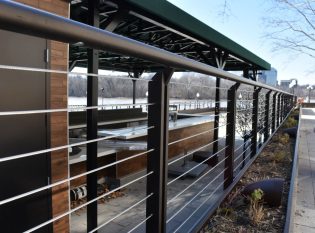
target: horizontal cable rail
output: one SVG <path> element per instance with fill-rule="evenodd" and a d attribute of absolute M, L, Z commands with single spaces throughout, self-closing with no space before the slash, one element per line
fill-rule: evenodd
<path fill-rule="evenodd" d="M 227 180 L 225 179 L 221 184 L 217 186 L 205 200 L 188 216 L 181 224 L 174 232 L 174 233 L 178 231 L 194 214 L 211 198 L 220 188 L 224 188 L 222 187 L 223 183 Z"/>
<path fill-rule="evenodd" d="M 194 200 L 206 189 L 216 180 L 224 173 L 226 169 L 225 169 L 219 173 L 215 178 L 204 187 L 196 194 L 195 194 L 193 198 L 192 198 L 187 202 L 174 214 L 169 218 L 167 219 L 166 223 L 168 223 L 176 216 L 186 207 Z"/>
<path fill-rule="evenodd" d="M 223 138 L 216 140 L 209 143 L 194 150 L 179 158 L 171 161 L 171 162 L 168 163 L 168 166 L 181 160 L 191 155 L 196 152 L 209 146 L 221 140 L 223 140 Z"/>
<path fill-rule="evenodd" d="M 73 112 L 79 110 L 86 110 L 99 109 L 103 107 L 112 106 L 140 106 L 138 105 L 147 106 L 151 106 L 155 104 L 153 103 L 140 103 L 138 104 L 124 104 L 106 105 L 102 105 L 86 107 L 75 107 L 69 106 L 68 108 L 56 109 L 49 109 L 37 110 L 19 111 L 4 111 L 0 112 L 0 116 L 21 115 L 36 114 L 54 113 L 59 112 Z"/>
<path fill-rule="evenodd" d="M 251 147 L 253 144 L 252 142 L 249 146 L 248 144 L 248 147 L 240 154 L 234 159 L 234 163 L 235 162 L 243 155 L 249 150 L 247 149 L 251 149 Z M 241 161 L 242 162 L 245 160 Z M 236 169 L 239 167 L 235 168 Z"/>
<path fill-rule="evenodd" d="M 133 228 L 129 231 L 127 232 L 130 233 L 131 233 L 138 228 L 148 220 L 152 217 L 152 214 L 150 215 L 146 218 L 143 220 Z"/>
<path fill-rule="evenodd" d="M 50 69 L 46 69 L 31 67 L 16 66 L 2 65 L 0 63 L 0 69 L 11 70 L 24 71 L 33 72 L 52 73 L 70 75 L 86 76 L 95 77 L 99 77 L 111 79 L 115 79 L 132 80 L 149 82 L 152 80 L 148 79 L 141 79 L 137 78 L 127 77 L 114 76 L 114 77 L 107 75 L 98 74 L 92 73 L 74 72 L 70 71 L 66 71 Z M 0 3 L 1 5 L 1 1 Z"/>
<path fill-rule="evenodd" d="M 25 232 L 25 233 L 29 233 L 41 228 L 62 218 L 84 207 L 94 202 L 111 194 L 135 182 L 147 177 L 152 174 L 154 173 L 152 172 L 150 172 L 146 174 L 131 181 L 123 185 L 108 192 L 97 197 L 83 204 L 68 211 L 41 224 L 26 231 Z"/>
<path fill-rule="evenodd" d="M 119 134 L 117 135 L 102 137 L 94 139 L 81 142 L 55 147 L 48 149 L 41 150 L 32 152 L 25 153 L 17 155 L 9 156 L 1 158 L 0 159 L 0 163 L 3 162 L 14 160 L 21 158 L 24 158 L 32 156 L 41 154 L 55 151 L 64 149 L 68 149 L 72 147 L 77 146 L 83 145 L 95 142 L 103 141 L 104 140 L 116 138 L 122 136 L 124 136 L 124 134 Z M 138 131 L 149 130 L 154 128 L 154 126 L 149 127 L 143 128 L 133 130 L 133 132 Z"/>
<path fill-rule="evenodd" d="M 182 174 L 175 178 L 166 184 L 169 185 L 173 183 L 186 175 L 193 170 L 200 166 L 205 162 L 206 162 L 221 152 L 227 148 L 227 146 L 221 149 L 216 153 L 210 156 L 208 156 L 210 157 L 204 160 L 200 163 L 188 170 Z"/>
<path fill-rule="evenodd" d="M 246 142 L 242 144 L 234 150 L 234 152 L 238 151 L 240 149 L 246 144 L 247 144 L 247 143 L 253 136 L 253 135 L 249 137 Z"/>
<path fill-rule="evenodd" d="M 249 155 L 245 155 L 247 156 L 235 167 L 234 172 L 237 171 L 237 170 L 243 163 L 245 161 L 250 157 L 250 154 L 247 154 Z M 248 150 L 246 149 L 247 150 L 242 153 L 244 153 Z"/>
<path fill-rule="evenodd" d="M 57 182 L 55 182 L 49 185 L 39 188 L 33 190 L 16 196 L 3 200 L 0 201 L 0 206 L 5 204 L 22 198 L 39 192 L 44 190 L 52 188 L 57 186 L 74 180 L 85 176 L 91 174 L 95 173 L 106 168 L 125 162 L 129 160 L 134 159 L 136 158 L 154 151 L 154 149 L 153 149 L 133 155 L 126 158 L 125 159 L 121 159 L 117 161 L 111 163 L 89 171 L 87 172 L 81 173 L 77 175 L 71 177 Z"/>
<path fill-rule="evenodd" d="M 218 129 L 222 127 L 229 125 L 227 124 L 223 125 L 219 126 L 219 127 L 204 131 L 200 133 L 195 134 L 181 139 L 168 143 L 168 146 L 184 141 L 189 139 L 194 138 L 201 135 L 212 132 L 213 131 L 216 129 Z"/>
<path fill-rule="evenodd" d="M 173 197 L 167 201 L 167 205 L 168 204 L 173 201 L 181 195 L 186 191 L 189 189 L 203 178 L 215 169 L 224 162 L 227 158 L 225 158 L 222 160 L 213 167 L 206 172 L 193 182 L 184 189 L 177 194 Z"/>
<path fill-rule="evenodd" d="M 115 216 L 113 217 L 109 220 L 103 223 L 93 230 L 88 232 L 91 233 L 96 232 L 98 230 L 102 228 L 119 217 L 126 213 L 135 207 L 139 205 L 145 201 L 153 195 L 153 193 L 150 194 L 144 198 L 134 204 L 130 206 L 126 209 Z"/>

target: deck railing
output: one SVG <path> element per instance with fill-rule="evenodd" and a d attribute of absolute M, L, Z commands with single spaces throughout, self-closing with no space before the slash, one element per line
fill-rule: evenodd
<path fill-rule="evenodd" d="M 133 131 L 131 135 L 137 134 L 138 129 L 146 138 L 146 150 L 125 158 L 119 158 L 106 164 L 97 164 L 98 150 L 98 143 L 130 136 L 125 133 L 99 136 L 97 125 L 97 110 L 102 107 L 97 104 L 97 78 L 102 76 L 94 69 L 92 73 L 80 74 L 87 76 L 88 84 L 87 95 L 88 105 L 78 107 L 87 112 L 87 135 L 85 140 L 50 148 L 7 156 L 0 154 L 0 163 L 4 166 L 8 163 L 74 147 L 86 145 L 87 149 L 86 163 L 87 171 L 52 183 L 0 200 L 0 209 L 7 205 L 13 205 L 21 199 L 35 195 L 44 190 L 51 190 L 63 184 L 68 184 L 82 177 L 87 177 L 87 201 L 64 212 L 23 230 L 33 232 L 68 216 L 87 206 L 87 233 L 103 230 L 116 219 L 144 204 L 145 214 L 141 220 L 137 218 L 129 232 L 142 229 L 149 233 L 162 232 L 195 232 L 201 227 L 235 185 L 294 107 L 296 97 L 278 89 L 169 52 L 81 23 L 9 1 L 0 1 L 0 29 L 68 43 L 81 42 L 91 49 L 103 50 L 135 57 L 164 65 L 164 69 L 157 72 L 151 80 L 143 80 L 148 83 L 148 103 L 145 104 L 148 110 L 147 125 Z M 203 123 L 216 122 L 214 127 L 169 141 L 172 126 L 169 122 L 169 96 L 168 85 L 175 70 L 187 70 L 231 81 L 230 88 L 220 88 L 221 92 L 227 92 L 227 100 L 223 100 L 227 107 L 227 112 L 220 112 L 220 101 L 216 106 L 215 112 L 201 117 Z M 120 165 L 134 159 L 143 158 L 145 155 L 146 165 L 144 171 L 135 178 L 98 196 L 97 174 L 107 168 Z M 145 195 L 109 219 L 101 219 L 98 214 L 98 201 L 141 180 L 146 180 Z M 63 109 L 49 109 L 2 111 L 0 117 L 11 117 L 30 114 L 47 114 L 77 111 L 77 107 Z M 187 140 L 204 138 L 214 136 L 199 147 L 186 149 L 176 157 L 169 158 L 170 148 Z M 212 151 L 210 156 L 203 157 L 175 177 L 168 177 L 169 170 L 180 163 L 185 166 L 189 158 L 197 156 L 196 151 Z M 67 74 L 74 74 L 66 71 L 7 65 L 0 64 L 1 70 L 18 70 L 22 72 L 37 72 Z M 182 179 L 192 174 L 198 174 L 188 183 L 183 183 Z M 98 61 L 93 59 L 93 52 L 88 56 L 92 66 Z M 15 222 L 11 219 L 4 219 L 1 215 L 1 221 Z M 216 91 L 216 87 L 200 87 Z"/>

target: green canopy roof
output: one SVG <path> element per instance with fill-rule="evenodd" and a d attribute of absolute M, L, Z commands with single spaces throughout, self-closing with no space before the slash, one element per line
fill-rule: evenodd
<path fill-rule="evenodd" d="M 216 66 L 218 65 L 217 58 L 224 58 L 225 64 L 224 70 L 268 70 L 271 68 L 270 64 L 245 48 L 172 4 L 165 0 L 107 0 L 101 1 L 100 10 L 100 28 L 113 31 L 115 33 L 179 54 L 201 62 Z M 100 67 L 108 69 L 125 71 L 140 70 L 154 71 L 160 68 L 159 64 L 155 64 L 137 59 L 109 53 L 103 51 L 100 55 Z M 82 66 L 86 66 L 86 48 L 79 43 L 70 46 L 70 67 L 74 65 Z M 73 0 L 71 3 L 71 18 L 85 23 L 87 12 L 87 0 Z"/>

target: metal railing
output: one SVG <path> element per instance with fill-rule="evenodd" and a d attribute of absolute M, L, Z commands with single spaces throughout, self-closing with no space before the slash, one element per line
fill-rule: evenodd
<path fill-rule="evenodd" d="M 13 117 L 17 115 L 36 114 L 47 114 L 85 110 L 87 114 L 87 135 L 84 141 L 13 155 L 0 155 L 0 163 L 3 164 L 77 146 L 87 145 L 87 171 L 74 175 L 68 174 L 67 178 L 0 200 L 0 209 L 7 204 L 13 205 L 21 199 L 37 194 L 44 190 L 49 190 L 87 176 L 87 200 L 83 203 L 24 230 L 26 232 L 33 232 L 71 215 L 86 206 L 87 232 L 95 232 L 110 224 L 127 213 L 144 204 L 145 216 L 134 223 L 126 232 L 142 229 L 149 233 L 172 232 L 195 232 L 200 228 L 238 181 L 288 115 L 294 106 L 295 97 L 290 94 L 273 87 L 244 78 L 213 67 L 94 27 L 9 1 L 0 1 L 0 29 L 11 31 L 67 43 L 82 42 L 89 48 L 123 54 L 163 65 L 167 68 L 157 72 L 151 80 L 145 80 L 148 84 L 148 115 L 147 126 L 135 129 L 130 133 L 117 133 L 113 135 L 100 137 L 97 133 L 97 110 L 107 105 L 98 105 L 95 96 L 98 91 L 97 85 L 89 85 L 87 95 L 89 105 L 62 109 L 48 109 L 5 111 L 0 112 L 0 117 Z M 226 91 L 228 100 L 218 101 L 226 105 L 227 111 L 223 112 L 216 108 L 215 112 L 198 118 L 198 124 L 204 124 L 207 129 L 169 141 L 171 127 L 177 128 L 169 122 L 169 100 L 168 85 L 175 69 L 188 70 L 234 82 Z M 126 138 L 136 135 L 141 130 L 141 137 L 146 137 L 147 148 L 142 152 L 134 154 L 103 165 L 97 165 L 98 150 L 97 143 L 105 142 L 109 139 Z M 143 174 L 102 194 L 97 194 L 97 174 L 105 169 L 123 164 L 145 156 L 146 166 Z M 100 219 L 97 211 L 98 201 L 105 198 L 118 191 L 146 179 L 145 194 L 118 213 L 107 219 Z M 0 69 L 34 72 L 73 74 L 65 71 L 1 65 Z M 211 155 L 203 157 L 186 167 L 188 159 L 196 159 L 198 151 L 211 151 Z M 175 166 L 188 168 L 173 178 L 169 178 L 170 169 Z M 168 157 L 172 146 L 178 146 L 178 150 L 185 150 L 176 157 Z M 195 140 L 197 147 L 186 149 L 181 148 L 187 140 Z M 95 82 L 94 78 L 102 77 L 96 73 L 88 73 L 88 82 Z M 239 100 L 237 93 L 242 91 L 247 92 L 250 98 Z M 249 136 L 240 135 L 244 131 L 237 128 L 244 123 Z M 188 178 L 183 184 L 183 178 L 196 174 L 190 183 Z M 199 145 L 196 141 L 206 138 L 205 143 Z M 249 105 L 238 105 L 238 101 L 248 102 Z M 215 126 L 206 125 L 217 120 Z M 214 88 L 207 86 L 201 86 L 198 88 Z M 263 104 L 258 102 L 264 98 Z M 0 217 L 2 221 L 9 221 Z M 93 62 L 92 56 L 88 58 Z"/>

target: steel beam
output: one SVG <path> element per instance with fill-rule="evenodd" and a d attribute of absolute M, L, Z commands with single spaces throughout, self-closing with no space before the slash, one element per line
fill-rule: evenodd
<path fill-rule="evenodd" d="M 226 127 L 226 144 L 227 148 L 225 150 L 225 162 L 224 183 L 224 189 L 227 189 L 229 186 L 233 181 L 234 164 L 235 142 L 235 136 L 236 114 L 236 92 L 240 85 L 240 83 L 235 83 L 228 91 L 228 98 L 227 109 L 228 111 L 227 116 L 227 120 L 228 124 Z"/>
<path fill-rule="evenodd" d="M 215 101 L 215 113 L 214 122 L 213 141 L 214 141 L 213 145 L 213 149 L 212 153 L 215 154 L 217 153 L 218 149 L 218 145 L 219 145 L 218 141 L 219 137 L 219 132 L 220 112 L 220 107 L 221 109 L 220 102 L 221 98 L 220 97 L 220 84 L 221 80 L 220 77 L 216 77 L 216 82 Z M 224 53 L 226 54 L 218 54 L 214 55 L 215 57 L 217 67 L 221 69 L 224 69 L 226 62 L 225 62 L 228 56 L 228 54 Z M 215 156 L 213 160 L 213 164 L 216 164 L 218 161 L 218 156 Z"/>
<path fill-rule="evenodd" d="M 122 9 L 120 9 L 108 19 L 101 25 L 101 27 L 108 31 L 113 32 L 122 21 L 126 18 L 128 14 L 128 10 Z"/>
<path fill-rule="evenodd" d="M 270 106 L 269 107 L 270 103 L 270 95 L 272 91 L 268 91 L 266 95 L 265 106 L 265 121 L 264 128 L 265 126 L 264 135 L 264 142 L 266 142 L 268 140 L 270 132 L 270 125 L 269 118 L 270 110 L 269 112 Z"/>
<path fill-rule="evenodd" d="M 251 158 L 254 157 L 257 152 L 257 140 L 258 126 L 258 122 L 259 114 L 258 116 L 259 104 L 259 93 L 261 90 L 261 88 L 257 88 L 254 90 L 253 97 L 253 102 L 252 121 L 252 130 L 251 137 L 252 135 L 251 142 Z"/>
<path fill-rule="evenodd" d="M 169 122 L 168 118 L 169 104 L 169 97 L 168 84 L 173 73 L 173 69 L 167 69 L 162 72 L 158 72 L 149 83 L 148 92 L 148 103 L 154 103 L 154 105 L 148 105 L 148 127 L 154 127 L 148 131 L 148 150 L 154 149 L 147 157 L 147 172 L 154 172 L 147 177 L 147 195 L 154 194 L 149 198 L 147 199 L 146 212 L 147 217 L 151 216 L 146 223 L 146 232 L 155 233 L 162 233 L 166 232 L 167 187 L 168 142 L 168 126 Z"/>
<path fill-rule="evenodd" d="M 98 78 L 94 76 L 88 76 L 87 81 L 87 106 L 98 106 Z M 98 114 L 97 109 L 87 109 L 87 140 L 92 140 L 97 138 L 97 132 Z M 95 27 L 99 27 L 99 1 L 88 0 L 88 24 Z M 89 171 L 97 168 L 97 142 L 87 144 L 87 156 L 86 165 L 87 171 Z M 94 229 L 98 226 L 97 215 L 97 200 L 87 206 L 87 230 L 88 232 Z M 94 200 L 97 196 L 97 171 L 88 175 L 87 176 L 87 201 Z M 97 50 L 93 49 L 88 49 L 88 73 L 98 74 L 98 62 L 99 54 Z"/>

